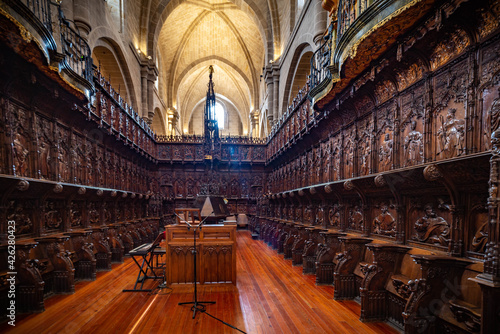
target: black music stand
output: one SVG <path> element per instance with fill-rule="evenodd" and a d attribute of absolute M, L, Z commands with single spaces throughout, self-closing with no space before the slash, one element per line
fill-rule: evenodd
<path fill-rule="evenodd" d="M 144 244 L 128 252 L 139 268 L 139 272 L 133 289 L 123 289 L 122 292 L 151 292 L 153 289 L 143 289 L 144 284 L 147 279 L 151 279 L 155 280 L 160 278 L 164 278 L 164 276 L 158 276 L 153 265 L 153 257 L 159 254 L 155 254 L 155 249 L 159 246 L 161 241 L 163 238 L 163 233 L 160 233 L 152 244 Z M 141 265 L 136 258 L 142 258 L 142 262 Z M 153 275 L 148 275 L 149 270 Z M 137 286 L 140 282 L 140 288 L 137 288 Z M 157 267 L 158 265 L 158 259 L 157 261 Z"/>
<path fill-rule="evenodd" d="M 182 302 L 177 305 L 182 305 L 193 304 L 191 310 L 193 311 L 193 315 L 192 319 L 195 319 L 196 311 L 205 312 L 206 308 L 205 304 L 215 304 L 215 301 L 197 301 L 197 277 L 196 260 L 197 256 L 196 241 L 196 231 L 200 229 L 201 231 L 202 224 L 205 222 L 206 218 L 199 223 L 199 224 L 194 227 L 189 222 L 185 221 L 175 213 L 179 219 L 188 225 L 188 231 L 191 227 L 193 230 L 193 242 L 194 248 L 192 252 L 194 256 L 193 255 L 194 273 L 194 302 Z M 207 219 L 209 215 L 208 214 Z"/>

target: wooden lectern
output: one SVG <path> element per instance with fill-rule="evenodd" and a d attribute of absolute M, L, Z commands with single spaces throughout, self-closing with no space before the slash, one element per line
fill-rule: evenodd
<path fill-rule="evenodd" d="M 207 283 L 229 283 L 236 284 L 236 244 L 235 240 L 236 226 L 234 225 L 227 226 L 221 225 L 203 225 L 201 229 L 196 231 L 197 264 L 198 282 L 202 284 Z M 181 283 L 193 283 L 193 231 L 188 229 L 186 224 L 166 225 L 166 272 L 168 284 Z"/>
<path fill-rule="evenodd" d="M 200 223 L 201 221 L 201 210 L 197 208 L 175 208 L 176 218 L 176 223 L 182 225 L 186 225 L 185 221 L 186 222 L 190 224 L 196 225 Z"/>

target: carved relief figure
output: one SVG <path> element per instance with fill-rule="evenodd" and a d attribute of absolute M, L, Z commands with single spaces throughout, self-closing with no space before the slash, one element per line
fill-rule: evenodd
<path fill-rule="evenodd" d="M 438 137 L 438 155 L 440 155 L 444 158 L 451 158 L 457 156 L 459 156 L 463 153 L 464 147 L 463 139 L 464 141 L 465 121 L 462 119 L 456 119 L 456 109 L 449 109 L 445 120 L 441 115 L 441 126 L 437 133 Z"/>
<path fill-rule="evenodd" d="M 349 228 L 358 230 L 362 230 L 363 228 L 363 215 L 359 207 L 360 206 L 356 206 L 350 210 L 349 215 Z"/>
<path fill-rule="evenodd" d="M 386 132 L 383 143 L 381 146 L 379 150 L 379 155 L 380 167 L 384 169 L 385 170 L 390 169 L 392 162 L 393 143 L 393 139 L 390 138 L 390 134 Z"/>
<path fill-rule="evenodd" d="M 48 205 L 46 211 L 44 215 L 45 219 L 45 227 L 48 229 L 58 229 L 61 227 L 62 223 L 62 217 L 58 210 L 55 207 L 54 202 L 48 202 Z"/>
<path fill-rule="evenodd" d="M 71 205 L 70 212 L 71 226 L 73 227 L 77 227 L 82 225 L 81 216 L 81 211 L 79 205 L 78 205 L 74 202 L 72 202 Z"/>
<path fill-rule="evenodd" d="M 51 166 L 50 149 L 51 145 L 47 135 L 48 130 L 45 122 L 39 120 L 39 127 L 41 132 L 38 137 L 38 142 L 39 164 L 39 175 L 43 178 L 47 179 L 51 177 Z"/>
<path fill-rule="evenodd" d="M 69 171 L 68 158 L 65 149 L 64 149 L 62 144 L 59 144 L 57 156 L 57 160 L 59 175 L 60 181 L 69 181 Z"/>
<path fill-rule="evenodd" d="M 367 141 L 368 138 L 365 137 L 366 140 L 362 140 L 359 142 L 361 143 L 360 148 L 360 174 L 363 175 L 367 175 L 370 171 L 370 150 L 369 141 Z"/>
<path fill-rule="evenodd" d="M 424 209 L 425 211 L 425 215 L 417 220 L 414 225 L 417 234 L 413 236 L 413 239 L 418 241 L 436 244 L 446 246 L 448 245 L 450 239 L 449 238 L 450 229 L 449 225 L 444 218 L 441 217 L 436 214 L 432 205 L 433 204 L 426 204 Z"/>
<path fill-rule="evenodd" d="M 12 144 L 13 152 L 13 160 L 15 171 L 15 175 L 23 176 L 27 176 L 28 160 L 28 155 L 29 151 L 27 148 L 27 143 L 25 139 L 23 134 L 19 132 L 15 134 L 14 139 Z"/>
<path fill-rule="evenodd" d="M 312 209 L 311 207 L 307 207 L 305 210 L 304 215 L 304 223 L 309 224 L 313 223 L 312 222 Z"/>
<path fill-rule="evenodd" d="M 396 234 L 396 229 L 395 220 L 389 211 L 389 207 L 384 203 L 381 207 L 381 213 L 374 219 L 373 224 L 373 233 L 376 234 L 386 235 L 394 237 Z"/>
<path fill-rule="evenodd" d="M 421 133 L 416 130 L 417 122 L 413 120 L 410 127 L 410 131 L 404 141 L 404 165 L 407 166 L 423 163 L 423 143 L 422 141 L 423 137 Z"/>
<path fill-rule="evenodd" d="M 14 201 L 10 201 L 8 214 L 7 215 L 7 220 L 12 220 L 16 222 L 16 227 L 15 234 L 20 235 L 34 232 L 33 231 L 33 224 L 29 216 L 26 211 L 21 202 Z"/>
<path fill-rule="evenodd" d="M 329 211 L 329 224 L 334 227 L 339 227 L 340 225 L 340 213 L 337 207 L 331 207 Z"/>
<path fill-rule="evenodd" d="M 346 138 L 345 148 L 344 153 L 345 151 L 345 158 L 344 162 L 345 166 L 345 172 L 344 177 L 348 178 L 353 176 L 354 153 L 355 146 L 354 143 L 354 132 L 353 132 L 350 137 Z"/>

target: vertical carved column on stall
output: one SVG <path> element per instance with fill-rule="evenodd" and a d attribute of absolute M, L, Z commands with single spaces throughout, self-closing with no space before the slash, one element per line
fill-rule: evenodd
<path fill-rule="evenodd" d="M 368 201 L 367 200 L 363 200 L 362 208 L 363 212 L 363 232 L 362 236 L 365 237 L 370 236 L 371 232 L 372 219 L 371 214 L 370 206 Z"/>
<path fill-rule="evenodd" d="M 45 201 L 41 199 L 37 199 L 33 201 L 33 205 L 34 205 L 32 209 L 33 215 L 32 214 L 33 223 L 33 227 L 34 235 L 38 237 L 41 237 L 45 235 L 44 223 L 43 214 L 45 205 Z"/>
<path fill-rule="evenodd" d="M 465 216 L 465 211 L 463 207 L 454 205 L 450 205 L 450 210 L 452 214 L 452 223 L 450 237 L 450 251 L 451 255 L 459 257 L 463 256 L 464 250 L 464 236 Z"/>
<path fill-rule="evenodd" d="M 433 154 L 432 143 L 433 143 L 432 136 L 432 118 L 433 98 L 432 77 L 430 77 L 428 73 L 424 74 L 425 86 L 425 90 L 426 92 L 424 101 L 425 105 L 424 112 L 424 120 L 423 118 L 424 126 L 424 135 L 423 133 L 424 141 L 424 162 L 429 162 L 434 160 Z"/>
<path fill-rule="evenodd" d="M 396 206 L 397 217 L 396 220 L 396 243 L 399 244 L 404 244 L 405 242 L 405 209 L 404 205 L 398 204 Z"/>
<path fill-rule="evenodd" d="M 392 156 L 391 169 L 398 168 L 401 166 L 400 157 L 400 149 L 402 141 L 400 137 L 400 120 L 401 120 L 400 116 L 401 112 L 400 103 L 401 98 L 399 94 L 398 94 L 396 106 L 396 110 L 395 114 L 393 134 L 393 143 L 392 150 L 393 148 Z"/>
<path fill-rule="evenodd" d="M 484 272 L 476 277 L 471 279 L 480 285 L 482 292 L 482 304 L 481 333 L 500 333 L 500 328 L 498 325 L 498 314 L 500 314 L 500 223 L 499 219 L 500 215 L 500 196 L 499 192 L 500 182 L 500 130 L 498 127 L 498 113 L 491 114 L 491 120 L 492 132 L 491 136 L 492 148 L 492 155 L 490 159 L 490 170 L 489 193 L 488 204 L 489 214 L 488 235 L 489 239 L 486 245 L 484 268 Z"/>
<path fill-rule="evenodd" d="M 73 12 L 74 22 L 78 29 L 80 33 L 82 38 L 86 40 L 88 39 L 88 35 L 92 29 L 90 22 L 90 8 L 97 8 L 90 4 L 90 0 L 74 0 L 73 5 Z"/>
<path fill-rule="evenodd" d="M 99 188 L 98 192 L 98 196 L 102 197 L 101 198 L 98 203 L 99 209 L 98 207 L 99 219 L 99 226 L 101 226 L 105 225 L 105 207 L 106 203 L 102 198 L 103 194 L 102 196 L 103 191 L 100 189 Z M 100 194 L 99 196 L 99 191 L 100 190 Z"/>
<path fill-rule="evenodd" d="M 468 53 L 469 57 L 468 59 L 469 65 L 468 67 L 469 71 L 468 75 L 469 81 L 468 80 L 465 101 L 465 112 L 466 110 L 465 127 L 466 131 L 465 138 L 466 143 L 465 147 L 467 151 L 465 154 L 469 154 L 478 152 L 480 143 L 480 137 L 481 131 L 477 131 L 477 129 L 481 129 L 478 112 L 476 105 L 476 88 L 478 80 L 477 76 L 478 68 L 476 56 L 477 54 L 477 47 L 472 47 Z"/>
<path fill-rule="evenodd" d="M 370 157 L 368 174 L 372 174 L 378 170 L 378 164 L 377 162 L 379 158 L 378 155 L 378 151 L 376 143 L 376 139 L 377 139 L 375 135 L 376 131 L 376 127 L 377 121 L 376 116 L 375 118 L 376 113 L 372 113 L 372 124 L 374 124 L 374 127 L 370 136 L 371 141 L 370 146 L 371 144 Z"/>
<path fill-rule="evenodd" d="M 346 207 L 347 207 L 343 202 L 339 201 L 338 207 L 339 211 L 339 216 L 340 222 L 339 231 L 343 232 L 346 231 L 348 225 L 346 211 Z"/>

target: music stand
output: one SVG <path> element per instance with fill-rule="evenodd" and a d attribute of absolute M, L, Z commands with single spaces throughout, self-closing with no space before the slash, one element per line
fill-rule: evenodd
<path fill-rule="evenodd" d="M 139 272 L 133 289 L 123 289 L 122 292 L 151 292 L 153 289 L 143 289 L 144 284 L 147 279 L 152 279 L 154 280 L 165 277 L 158 276 L 153 265 L 153 258 L 155 250 L 160 244 L 161 240 L 163 240 L 163 233 L 160 233 L 156 238 L 151 244 L 144 244 L 128 252 L 138 267 L 139 268 Z M 136 258 L 142 258 L 142 262 L 141 265 Z M 154 275 L 148 275 L 149 270 Z M 140 286 L 138 289 L 137 287 L 140 282 Z M 157 267 L 158 265 L 158 259 L 157 261 Z"/>
<path fill-rule="evenodd" d="M 194 302 L 181 302 L 177 305 L 182 305 L 193 304 L 191 310 L 193 311 L 193 315 L 192 319 L 195 319 L 196 311 L 205 312 L 206 308 L 204 304 L 215 304 L 215 301 L 197 301 L 197 277 L 196 260 L 197 256 L 196 239 L 196 231 L 201 229 L 202 226 L 206 219 L 206 218 L 199 223 L 199 224 L 194 227 L 188 221 L 184 221 L 188 227 L 188 231 L 191 227 L 193 230 L 193 242 L 194 248 L 192 252 L 193 253 L 194 275 Z M 174 212 L 175 215 L 182 221 L 183 219 L 178 215 Z M 208 214 L 207 219 L 209 215 Z"/>

